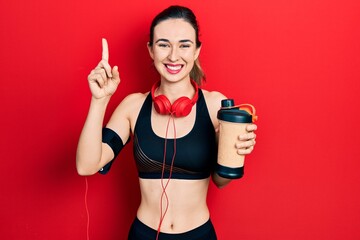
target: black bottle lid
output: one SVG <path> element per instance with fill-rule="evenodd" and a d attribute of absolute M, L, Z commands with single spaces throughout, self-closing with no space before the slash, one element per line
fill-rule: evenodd
<path fill-rule="evenodd" d="M 232 99 L 225 99 L 221 101 L 221 107 L 226 108 L 232 107 L 236 104 L 234 104 L 234 100 Z"/>
<path fill-rule="evenodd" d="M 218 119 L 224 121 L 238 123 L 252 123 L 252 115 L 250 114 L 246 111 L 240 109 L 234 105 L 234 100 L 232 99 L 225 99 L 221 101 L 221 109 L 218 111 L 217 116 Z"/>

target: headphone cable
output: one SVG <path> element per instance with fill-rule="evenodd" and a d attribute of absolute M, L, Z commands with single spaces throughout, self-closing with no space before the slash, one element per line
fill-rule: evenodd
<path fill-rule="evenodd" d="M 86 234 L 87 238 L 85 239 L 89 240 L 90 239 L 89 236 L 90 218 L 90 216 L 89 212 L 87 199 L 88 193 L 88 180 L 86 176 L 85 179 L 85 195 L 84 202 L 85 200 L 85 205 L 87 220 Z"/>
<path fill-rule="evenodd" d="M 171 179 L 173 168 L 173 166 L 176 154 L 176 131 L 175 120 L 172 113 L 171 113 L 169 118 L 167 124 L 164 143 L 164 153 L 163 160 L 162 173 L 161 178 L 162 192 L 160 200 L 160 219 L 158 228 L 157 233 L 156 240 L 158 240 L 158 239 L 163 221 L 167 212 L 169 205 L 169 199 L 166 190 Z M 167 143 L 169 126 L 171 119 L 173 123 L 174 133 L 174 140 L 173 138 L 174 144 L 174 150 L 172 158 L 170 167 L 169 174 L 166 184 L 164 186 L 164 176 L 166 161 L 166 155 Z M 166 206 L 163 214 L 163 199 L 165 195 Z"/>

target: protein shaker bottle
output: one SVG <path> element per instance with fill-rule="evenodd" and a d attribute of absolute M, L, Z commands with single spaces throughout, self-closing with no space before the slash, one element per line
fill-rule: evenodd
<path fill-rule="evenodd" d="M 219 132 L 218 155 L 218 163 L 216 169 L 217 174 L 222 177 L 230 179 L 234 179 L 241 178 L 244 173 L 244 163 L 245 155 L 239 155 L 235 146 L 235 143 L 239 141 L 238 136 L 243 133 L 246 133 L 246 126 L 251 123 L 256 119 L 255 112 L 252 114 L 240 108 L 243 105 L 235 106 L 233 99 L 226 99 L 221 101 L 221 109 L 218 111 L 217 116 L 220 125 Z M 255 111 L 252 105 L 246 104 L 246 106 L 251 106 L 253 111 Z"/>

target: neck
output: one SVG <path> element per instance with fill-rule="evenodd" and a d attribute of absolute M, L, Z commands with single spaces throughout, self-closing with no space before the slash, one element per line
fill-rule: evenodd
<path fill-rule="evenodd" d="M 164 95 L 168 98 L 171 103 L 172 103 L 177 99 L 183 96 L 185 96 L 191 99 L 192 99 L 195 93 L 195 90 L 193 86 L 190 81 L 190 77 L 188 80 L 184 80 L 177 82 L 170 82 L 165 80 L 161 80 L 161 83 L 158 89 L 156 90 L 155 95 L 163 94 Z"/>

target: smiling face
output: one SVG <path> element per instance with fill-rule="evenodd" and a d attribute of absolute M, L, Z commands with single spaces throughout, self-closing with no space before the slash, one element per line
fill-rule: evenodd
<path fill-rule="evenodd" d="M 187 22 L 181 19 L 169 19 L 161 22 L 155 26 L 154 31 L 153 44 L 148 46 L 149 53 L 154 62 L 155 67 L 161 76 L 161 79 L 174 82 L 185 79 L 190 80 L 190 72 L 193 67 L 195 61 L 198 57 L 200 52 L 200 47 L 196 49 L 196 34 L 194 28 Z"/>

